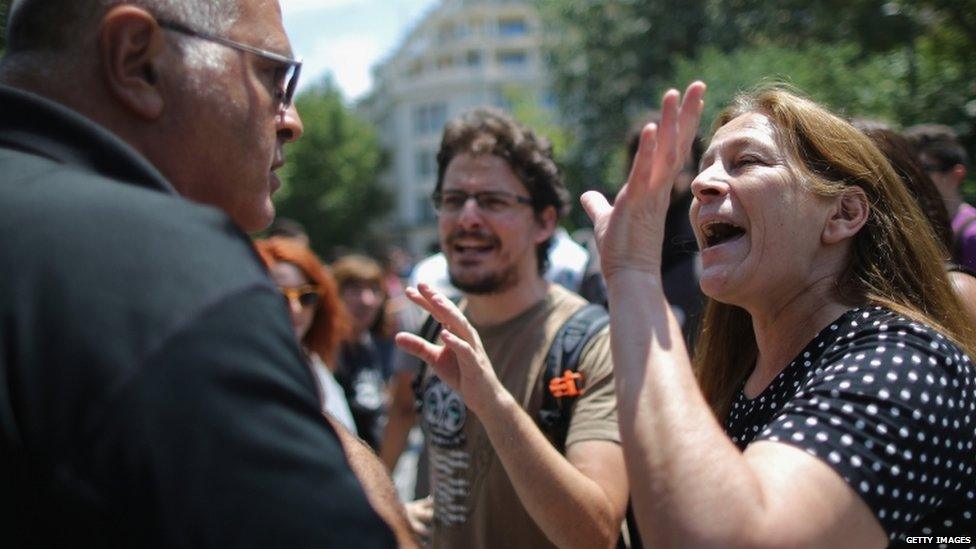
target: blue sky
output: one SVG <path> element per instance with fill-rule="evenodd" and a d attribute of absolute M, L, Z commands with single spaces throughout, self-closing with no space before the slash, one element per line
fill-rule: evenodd
<path fill-rule="evenodd" d="M 402 40 L 410 29 L 438 0 L 280 0 L 285 26 L 295 52 L 305 58 L 299 88 L 319 80 L 330 72 L 349 102 L 369 90 L 371 83 L 370 68 L 391 53 Z"/>

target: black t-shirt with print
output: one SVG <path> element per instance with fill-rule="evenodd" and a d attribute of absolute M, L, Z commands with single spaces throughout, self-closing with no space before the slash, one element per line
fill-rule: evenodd
<path fill-rule="evenodd" d="M 759 439 L 792 444 L 823 460 L 847 482 L 869 506 L 892 541 L 898 543 L 911 536 L 968 536 L 965 546 L 976 542 L 976 451 L 976 382 L 972 360 L 947 338 L 928 327 L 880 307 L 866 307 L 848 311 L 818 334 L 760 395 L 750 401 L 740 389 L 730 411 L 725 430 L 740 449 Z"/>

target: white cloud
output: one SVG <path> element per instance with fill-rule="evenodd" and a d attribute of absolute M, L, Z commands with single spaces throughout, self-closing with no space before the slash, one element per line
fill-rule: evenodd
<path fill-rule="evenodd" d="M 347 99 L 355 99 L 370 89 L 372 80 L 370 72 L 371 67 L 383 53 L 382 46 L 376 38 L 366 35 L 345 35 L 321 40 L 316 43 L 313 54 L 307 57 L 310 62 L 310 74 L 331 72 L 336 83 L 343 91 Z"/>

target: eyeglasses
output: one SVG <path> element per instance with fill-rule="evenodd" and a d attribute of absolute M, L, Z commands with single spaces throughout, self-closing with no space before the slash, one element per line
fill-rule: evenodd
<path fill-rule="evenodd" d="M 296 300 L 304 308 L 315 306 L 319 299 L 318 286 L 312 285 L 305 285 L 295 288 L 278 286 L 278 290 L 282 293 L 289 305 Z"/>
<path fill-rule="evenodd" d="M 279 111 L 285 110 L 291 105 L 302 65 L 301 59 L 294 59 L 272 52 L 241 43 L 205 32 L 192 29 L 180 23 L 165 19 L 156 19 L 161 27 L 193 37 L 213 42 L 241 51 L 247 52 L 281 64 L 285 66 L 277 81 L 283 83 L 275 89 L 275 98 L 279 102 Z"/>
<path fill-rule="evenodd" d="M 435 191 L 431 196 L 434 209 L 441 215 L 453 215 L 458 213 L 462 210 L 469 199 L 473 198 L 481 211 L 492 214 L 504 214 L 519 205 L 533 205 L 533 199 L 505 191 L 481 191 L 473 193 L 451 190 L 453 191 Z"/>

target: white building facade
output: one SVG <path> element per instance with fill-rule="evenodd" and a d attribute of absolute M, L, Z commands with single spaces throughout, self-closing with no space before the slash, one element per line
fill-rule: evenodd
<path fill-rule="evenodd" d="M 437 173 L 436 155 L 443 127 L 447 120 L 473 107 L 489 105 L 509 110 L 512 96 L 537 101 L 543 109 L 554 110 L 554 105 L 542 53 L 542 24 L 534 7 L 527 0 L 442 0 L 412 30 L 398 49 L 374 69 L 374 90 L 360 105 L 361 112 L 376 125 L 381 143 L 388 155 L 388 165 L 383 181 L 394 197 L 395 206 L 387 225 L 389 237 L 417 255 L 424 255 L 437 240 L 436 221 L 430 200 Z"/>

